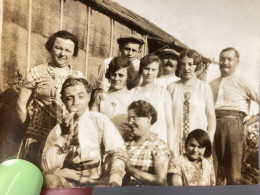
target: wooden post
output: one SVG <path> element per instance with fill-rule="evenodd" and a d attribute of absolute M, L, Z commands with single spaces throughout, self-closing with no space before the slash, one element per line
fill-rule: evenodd
<path fill-rule="evenodd" d="M 31 37 L 32 21 L 32 0 L 29 0 L 29 5 L 28 3 L 29 8 L 28 11 L 29 9 L 28 18 L 28 27 L 27 31 L 28 29 L 27 40 L 27 62 L 26 71 L 29 72 L 30 68 L 31 51 Z"/>
<path fill-rule="evenodd" d="M 3 70 L 2 66 L 3 68 L 2 59 L 2 43 L 3 27 L 3 0 L 0 0 L 0 76 L 1 74 L 0 78 L 1 76 L 0 83 L 0 90 L 3 86 Z"/>
<path fill-rule="evenodd" d="M 87 29 L 86 44 L 86 54 L 85 52 L 86 57 L 85 60 L 86 58 L 85 65 L 85 70 L 84 75 L 85 73 L 85 78 L 87 78 L 88 68 L 89 54 L 88 56 L 89 52 L 89 47 L 90 31 L 90 22 L 91 10 L 90 6 L 87 6 L 87 27 L 86 31 Z"/>
<path fill-rule="evenodd" d="M 147 35 L 144 35 L 143 39 L 144 37 L 144 43 L 142 52 L 142 56 L 144 56 L 148 54 L 148 46 Z"/>
<path fill-rule="evenodd" d="M 62 30 L 63 26 L 63 22 L 64 8 L 64 0 L 60 0 L 60 17 L 59 30 Z"/>
<path fill-rule="evenodd" d="M 113 43 L 114 29 L 114 21 L 111 17 L 110 19 L 110 57 L 114 56 L 113 55 Z"/>

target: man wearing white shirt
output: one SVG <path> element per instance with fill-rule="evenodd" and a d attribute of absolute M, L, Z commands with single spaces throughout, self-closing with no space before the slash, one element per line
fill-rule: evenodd
<path fill-rule="evenodd" d="M 121 55 L 122 56 L 126 56 L 131 60 L 136 72 L 140 71 L 139 70 L 139 67 L 140 61 L 138 58 L 141 52 L 141 48 L 144 43 L 144 40 L 141 38 L 135 35 L 123 35 L 117 39 L 117 43 L 119 44 L 119 48 Z M 107 70 L 109 66 L 109 64 L 112 59 L 113 58 L 108 58 L 106 59 L 105 59 L 103 64 L 100 65 L 98 73 L 98 80 L 100 83 L 100 87 L 104 90 L 102 91 L 106 92 L 108 91 L 110 86 L 110 82 L 108 80 L 105 76 Z"/>
<path fill-rule="evenodd" d="M 122 179 L 125 173 L 125 165 L 123 161 L 118 159 L 114 156 L 114 152 L 119 151 L 125 151 L 124 141 L 118 131 L 110 120 L 104 115 L 100 113 L 90 112 L 88 108 L 90 97 L 91 87 L 84 78 L 69 78 L 63 84 L 61 93 L 63 102 L 70 113 L 69 113 L 63 124 L 58 124 L 50 133 L 46 142 L 42 157 L 42 168 L 45 179 L 45 187 L 49 188 L 66 187 L 106 186 L 107 185 L 114 186 L 118 186 L 122 184 Z"/>
<path fill-rule="evenodd" d="M 251 100 L 259 103 L 259 92 L 247 82 L 248 81 L 236 75 L 235 71 L 239 63 L 239 54 L 237 50 L 233 48 L 227 48 L 221 51 L 219 59 L 219 65 L 221 76 L 210 83 L 213 92 L 217 122 L 214 144 L 214 154 L 213 156 L 216 175 L 219 165 L 224 167 L 225 176 L 227 180 L 227 184 L 241 184 L 241 170 L 243 158 L 245 150 L 245 140 L 248 126 L 253 123 L 258 121 L 258 114 L 251 117 L 248 116 L 249 112 L 249 105 Z M 249 119 L 245 120 L 246 115 Z"/>

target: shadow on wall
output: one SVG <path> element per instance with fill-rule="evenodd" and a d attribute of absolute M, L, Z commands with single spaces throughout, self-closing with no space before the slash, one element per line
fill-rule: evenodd
<path fill-rule="evenodd" d="M 18 119 L 18 116 L 15 109 L 16 102 L 18 98 L 19 94 L 19 87 L 22 81 L 22 76 L 19 70 L 16 70 L 12 76 L 13 80 L 12 82 L 8 82 L 8 83 L 10 87 L 4 91 L 0 93 L 0 149 L 1 147 L 0 154 L 0 162 L 8 158 L 16 156 L 18 149 L 26 130 L 28 123 L 28 122 L 21 124 Z"/>
<path fill-rule="evenodd" d="M 23 42 L 21 36 L 19 36 L 20 31 L 14 30 L 7 36 L 3 37 L 3 47 L 5 50 L 3 57 L 3 76 L 3 87 L 0 93 L 0 149 L 0 161 L 4 160 L 11 157 L 16 156 L 20 143 L 25 133 L 27 125 L 19 124 L 18 116 L 16 112 L 15 106 L 19 95 L 19 87 L 22 81 L 25 71 L 23 55 L 24 51 L 24 46 L 20 46 Z M 8 33 L 11 30 L 7 30 Z"/>

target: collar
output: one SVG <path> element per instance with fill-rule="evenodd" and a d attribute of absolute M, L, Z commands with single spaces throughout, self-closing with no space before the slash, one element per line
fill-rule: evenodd
<path fill-rule="evenodd" d="M 85 111 L 78 119 L 79 123 L 81 121 L 85 121 L 87 117 L 88 119 L 90 116 L 90 112 L 88 107 Z"/>
<path fill-rule="evenodd" d="M 52 63 L 48 62 L 50 63 L 47 63 L 47 68 L 52 71 L 54 69 L 54 65 L 53 67 Z M 71 74 L 72 70 L 72 67 L 69 63 L 68 66 Z"/>
<path fill-rule="evenodd" d="M 184 82 L 182 80 L 182 84 L 185 86 L 189 86 L 188 87 L 194 86 L 192 85 L 198 81 L 196 80 L 198 80 L 196 76 L 193 76 L 195 77 L 191 79 Z"/>
<path fill-rule="evenodd" d="M 223 79 L 228 78 L 236 77 L 237 73 L 236 74 L 237 70 L 234 70 L 236 71 L 232 74 L 225 77 L 220 76 L 222 79 L 225 78 Z"/>

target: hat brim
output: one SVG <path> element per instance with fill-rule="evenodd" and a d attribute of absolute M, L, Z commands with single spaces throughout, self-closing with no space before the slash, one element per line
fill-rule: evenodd
<path fill-rule="evenodd" d="M 126 42 L 132 42 L 137 43 L 141 45 L 145 44 L 144 43 L 144 41 L 143 40 L 138 38 L 133 38 L 127 37 L 125 38 L 118 38 L 117 41 L 118 44 L 122 44 Z"/>
<path fill-rule="evenodd" d="M 169 49 L 170 50 L 165 50 L 167 49 L 163 50 L 159 52 L 159 56 L 167 55 L 171 55 L 177 57 L 178 58 L 180 54 L 174 51 Z"/>

